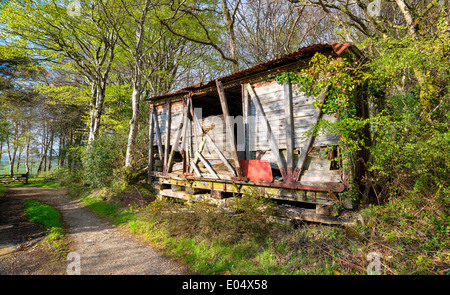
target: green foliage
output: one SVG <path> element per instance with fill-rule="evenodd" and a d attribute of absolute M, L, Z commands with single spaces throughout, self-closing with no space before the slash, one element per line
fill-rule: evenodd
<path fill-rule="evenodd" d="M 86 147 L 83 153 L 82 160 L 85 182 L 92 187 L 105 187 L 111 184 L 113 179 L 118 176 L 115 172 L 121 167 L 122 161 L 121 162 L 120 143 L 117 137 L 107 134 L 103 134 L 96 139 L 96 140 Z"/>
<path fill-rule="evenodd" d="M 76 169 L 71 169 L 59 167 L 57 169 L 41 173 L 40 176 L 44 178 L 44 182 L 43 182 L 42 186 L 47 187 L 62 187 L 74 185 L 79 185 L 82 181 L 82 172 Z M 38 184 L 33 181 L 31 185 L 35 186 Z"/>
<path fill-rule="evenodd" d="M 352 118 L 356 115 L 357 88 L 362 85 L 371 77 L 356 67 L 352 62 L 345 58 L 335 58 L 318 53 L 311 58 L 309 68 L 300 70 L 299 72 L 288 72 L 279 74 L 275 76 L 278 83 L 283 83 L 289 81 L 298 86 L 298 91 L 305 92 L 314 97 L 319 96 L 325 87 L 328 87 L 325 103 L 321 106 L 324 113 L 337 113 L 341 119 Z"/>

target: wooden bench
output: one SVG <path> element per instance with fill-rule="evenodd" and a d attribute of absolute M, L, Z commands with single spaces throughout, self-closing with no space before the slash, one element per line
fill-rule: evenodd
<path fill-rule="evenodd" d="M 0 175 L 0 183 L 5 183 L 5 184 L 9 183 L 18 182 L 28 183 L 28 173 L 25 174 L 15 175 L 11 177 L 10 175 Z"/>

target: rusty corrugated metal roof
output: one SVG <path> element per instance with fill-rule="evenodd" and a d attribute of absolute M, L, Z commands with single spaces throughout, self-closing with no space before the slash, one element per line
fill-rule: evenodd
<path fill-rule="evenodd" d="M 251 75 L 257 74 L 269 70 L 293 63 L 295 61 L 310 57 L 318 52 L 326 52 L 332 50 L 339 57 L 344 51 L 352 46 L 352 43 L 319 43 L 301 48 L 296 51 L 273 60 L 263 63 L 254 66 L 231 74 L 217 79 L 224 83 Z M 215 79 L 208 82 L 186 87 L 173 93 L 152 97 L 146 100 L 156 100 L 166 98 L 173 96 L 178 96 L 183 94 L 187 94 L 191 91 L 209 87 L 215 85 Z"/>

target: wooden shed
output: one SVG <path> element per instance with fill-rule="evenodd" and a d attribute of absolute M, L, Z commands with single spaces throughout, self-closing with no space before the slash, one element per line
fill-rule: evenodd
<path fill-rule="evenodd" d="M 342 193 L 352 185 L 353 172 L 334 160 L 340 152 L 340 140 L 338 134 L 324 134 L 314 137 L 307 132 L 319 120 L 336 121 L 338 116 L 322 113 L 320 108 L 315 106 L 314 101 L 326 99 L 323 95 L 316 98 L 297 91 L 289 82 L 281 85 L 268 77 L 281 72 L 301 69 L 307 67 L 312 56 L 317 52 L 337 58 L 344 56 L 355 59 L 359 57 L 359 51 L 350 43 L 322 43 L 301 48 L 295 52 L 253 67 L 205 83 L 184 88 L 176 92 L 150 98 L 149 155 L 149 175 L 160 195 L 170 197 L 192 200 L 208 199 L 219 203 L 226 197 L 257 190 L 274 199 L 291 201 L 300 208 L 316 209 L 314 219 L 330 220 L 331 213 L 319 210 L 337 204 L 351 210 L 351 201 L 343 199 Z"/>

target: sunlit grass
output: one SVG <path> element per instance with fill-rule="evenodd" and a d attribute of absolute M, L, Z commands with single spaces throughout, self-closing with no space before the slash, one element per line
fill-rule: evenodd
<path fill-rule="evenodd" d="M 58 210 L 48 205 L 38 201 L 32 200 L 26 200 L 23 205 L 25 212 L 27 216 L 31 221 L 40 225 L 44 227 L 47 231 L 47 239 L 51 241 L 64 238 L 64 228 L 62 222 L 61 216 Z"/>

